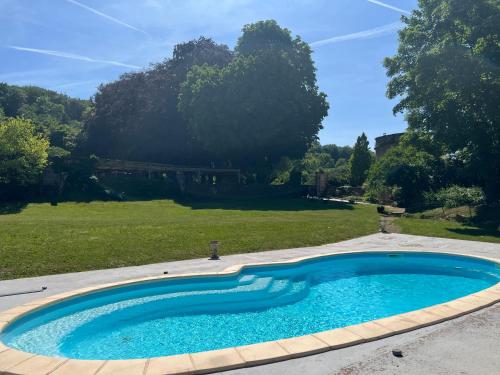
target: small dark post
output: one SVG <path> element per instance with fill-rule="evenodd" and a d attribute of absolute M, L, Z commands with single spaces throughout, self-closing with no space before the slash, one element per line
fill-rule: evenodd
<path fill-rule="evenodd" d="M 403 357 L 403 353 L 402 350 L 398 349 L 393 349 L 392 352 L 392 354 L 396 357 L 400 358 Z"/>
<path fill-rule="evenodd" d="M 218 253 L 219 241 L 215 240 L 211 240 L 209 246 L 210 246 L 211 254 L 210 260 L 219 260 L 220 258 L 218 255 Z"/>

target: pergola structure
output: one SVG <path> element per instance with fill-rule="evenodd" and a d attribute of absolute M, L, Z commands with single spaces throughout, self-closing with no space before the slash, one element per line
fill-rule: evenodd
<path fill-rule="evenodd" d="M 147 175 L 149 178 L 175 174 L 177 180 L 182 188 L 183 182 L 188 178 L 203 180 L 204 179 L 212 181 L 213 177 L 220 178 L 229 178 L 236 182 L 240 183 L 240 169 L 234 169 L 202 167 L 184 166 L 167 164 L 131 161 L 120 160 L 100 159 L 95 166 L 96 172 L 98 175 L 118 173 L 138 173 Z"/>

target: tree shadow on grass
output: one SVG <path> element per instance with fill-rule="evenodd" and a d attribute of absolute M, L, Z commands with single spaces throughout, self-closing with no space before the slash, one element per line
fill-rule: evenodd
<path fill-rule="evenodd" d="M 448 231 L 451 232 L 462 235 L 472 236 L 474 237 L 485 236 L 489 236 L 493 237 L 500 238 L 500 232 L 497 227 L 489 227 L 491 226 L 483 227 L 479 227 L 479 226 L 475 228 L 447 228 Z"/>
<path fill-rule="evenodd" d="M 26 207 L 28 203 L 26 202 L 0 202 L 0 215 L 6 215 L 19 213 Z"/>
<path fill-rule="evenodd" d="M 194 210 L 209 209 L 240 210 L 269 211 L 308 211 L 331 210 L 353 210 L 354 208 L 352 204 L 347 203 L 327 201 L 312 199 L 290 197 L 286 198 L 282 197 L 278 198 L 247 198 L 203 199 L 176 197 L 174 201 L 183 206 L 189 207 Z"/>
<path fill-rule="evenodd" d="M 174 194 L 159 196 L 137 197 L 127 197 L 123 200 L 117 199 L 111 199 L 112 197 L 104 197 L 81 194 L 73 194 L 71 195 L 58 197 L 53 199 L 45 198 L 34 199 L 27 202 L 14 202 L 0 203 L 0 215 L 15 214 L 20 212 L 30 203 L 50 203 L 53 205 L 60 203 L 82 203 L 119 201 L 130 202 L 162 200 L 166 199 L 171 200 L 180 205 L 196 210 L 213 209 L 251 211 L 314 211 L 337 210 L 354 210 L 354 205 L 349 203 L 294 197 L 229 197 L 206 198 L 208 197 L 199 198 Z"/>

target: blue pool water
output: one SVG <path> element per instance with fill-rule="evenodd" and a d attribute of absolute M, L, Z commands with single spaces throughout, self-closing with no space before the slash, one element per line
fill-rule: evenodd
<path fill-rule="evenodd" d="M 408 253 L 361 253 L 321 258 L 284 266 L 263 266 L 246 268 L 238 275 L 219 277 L 203 277 L 180 280 L 167 280 L 136 284 L 99 292 L 65 301 L 30 314 L 10 325 L 0 336 L 0 340 L 10 347 L 38 354 L 83 359 L 127 359 L 152 357 L 211 350 L 304 335 L 359 323 L 406 312 L 445 302 L 485 289 L 500 281 L 500 268 L 496 263 L 470 258 L 440 254 Z"/>

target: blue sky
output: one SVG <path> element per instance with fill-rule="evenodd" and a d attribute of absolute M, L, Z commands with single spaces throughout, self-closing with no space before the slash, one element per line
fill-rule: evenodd
<path fill-rule="evenodd" d="M 397 48 L 397 29 L 400 25 L 400 16 L 416 7 L 416 0 L 132 0 L 0 0 L 0 81 L 21 85 L 33 84 L 83 98 L 91 97 L 100 83 L 112 81 L 124 72 L 140 70 L 171 55 L 172 47 L 177 43 L 203 35 L 233 47 L 244 24 L 271 18 L 312 44 L 320 89 L 327 93 L 331 108 L 320 135 L 321 143 L 352 144 L 361 132 L 366 132 L 373 146 L 373 139 L 380 134 L 402 131 L 406 128 L 403 116 L 392 116 L 392 108 L 395 103 L 385 97 L 387 79 L 382 63 L 383 57 L 393 55 Z"/>

